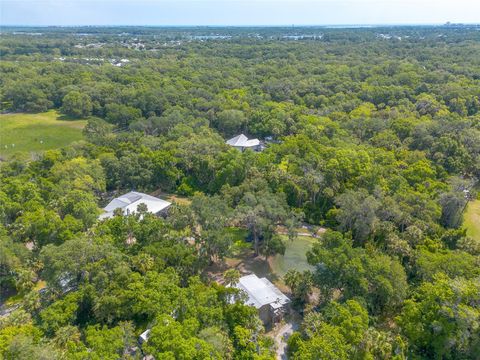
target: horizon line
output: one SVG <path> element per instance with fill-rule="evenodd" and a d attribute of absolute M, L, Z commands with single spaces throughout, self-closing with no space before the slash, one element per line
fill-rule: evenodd
<path fill-rule="evenodd" d="M 314 27 L 329 27 L 333 26 L 338 27 L 367 27 L 396 26 L 456 26 L 460 25 L 475 26 L 480 26 L 480 22 L 441 22 L 434 22 L 428 23 L 346 23 L 316 24 L 237 24 L 233 25 L 229 24 L 160 24 L 73 24 L 69 25 L 51 24 L 0 24 L 0 28 L 11 27 L 41 27 L 45 28 L 50 27 L 70 28 L 81 27 L 171 27 L 229 27 L 233 28 L 238 27 Z"/>

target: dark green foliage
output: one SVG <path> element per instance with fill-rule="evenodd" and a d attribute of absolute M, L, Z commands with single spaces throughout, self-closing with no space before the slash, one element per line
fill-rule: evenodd
<path fill-rule="evenodd" d="M 289 340 L 290 359 L 477 359 L 479 351 L 478 278 L 480 269 L 478 239 L 469 238 L 462 227 L 462 216 L 467 200 L 475 198 L 475 183 L 480 176 L 480 67 L 478 26 L 404 27 L 357 29 L 297 28 L 224 28 L 220 29 L 142 28 L 42 28 L 43 36 L 32 36 L 5 27 L 0 37 L 1 110 L 35 112 L 57 109 L 69 117 L 88 117 L 82 141 L 62 149 L 24 157 L 12 157 L 0 163 L 0 284 L 3 297 L 15 293 L 21 307 L 0 320 L 0 358 L 117 359 L 131 356 L 139 334 L 151 327 L 151 338 L 140 349 L 160 359 L 273 359 L 273 341 L 265 336 L 255 309 L 231 300 L 236 290 L 208 282 L 206 267 L 231 255 L 231 226 L 248 233 L 252 251 L 267 258 L 285 251 L 284 241 L 295 241 L 298 232 L 317 233 L 319 225 L 329 228 L 308 253 L 312 272 L 289 271 L 284 280 L 298 309 L 304 311 L 302 326 Z M 116 195 L 133 189 L 155 194 L 169 192 L 190 196 L 191 205 L 172 205 L 166 220 L 140 210 L 138 214 L 97 222 L 100 207 Z M 267 141 L 263 152 L 239 151 L 224 144 L 227 138 L 242 133 Z M 197 39 L 213 32 L 232 37 L 227 39 Z M 239 274 L 226 272 L 227 283 L 235 283 Z M 313 37 L 289 40 L 300 33 Z M 302 229 L 301 219 L 310 224 Z M 120 59 L 130 60 L 113 66 Z"/>
<path fill-rule="evenodd" d="M 417 289 L 412 298 L 406 301 L 403 311 L 398 320 L 403 332 L 412 343 L 412 353 L 424 354 L 424 358 L 443 358 L 454 359 L 458 358 L 475 359 L 478 355 L 480 348 L 480 335 L 479 328 L 480 314 L 478 306 L 480 290 L 478 278 L 470 280 L 459 278 L 453 280 L 444 275 L 438 275 L 430 282 L 425 282 Z"/>
<path fill-rule="evenodd" d="M 365 299 L 369 310 L 374 314 L 387 313 L 392 312 L 402 303 L 406 296 L 408 287 L 405 271 L 399 262 L 386 255 L 382 254 L 370 249 L 366 250 L 362 248 L 353 248 L 351 240 L 344 238 L 340 233 L 332 232 L 327 232 L 319 243 L 307 254 L 309 263 L 316 266 L 316 271 L 314 275 L 314 281 L 327 301 L 332 297 L 334 291 L 341 291 L 341 299 L 349 299 L 357 297 L 361 297 Z"/>
<path fill-rule="evenodd" d="M 88 94 L 81 93 L 77 91 L 71 91 L 63 98 L 62 103 L 61 111 L 67 115 L 76 118 L 83 118 L 91 115 L 92 111 L 92 105 L 90 97 Z"/>

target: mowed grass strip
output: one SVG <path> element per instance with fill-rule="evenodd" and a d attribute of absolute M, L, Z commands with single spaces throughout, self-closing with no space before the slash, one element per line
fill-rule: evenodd
<path fill-rule="evenodd" d="M 480 241 L 480 200 L 470 201 L 465 212 L 464 217 L 464 225 L 467 230 L 467 235 L 479 241 Z"/>
<path fill-rule="evenodd" d="M 61 147 L 82 139 L 82 129 L 86 124 L 87 120 L 66 120 L 59 114 L 56 111 L 52 110 L 47 112 L 35 114 L 18 113 L 12 114 L 0 114 L 0 157 L 5 158 L 19 152 L 23 153 L 38 152 Z"/>

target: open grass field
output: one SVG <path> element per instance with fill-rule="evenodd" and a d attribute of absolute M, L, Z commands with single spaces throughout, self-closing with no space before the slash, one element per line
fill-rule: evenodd
<path fill-rule="evenodd" d="M 479 241 L 480 241 L 480 200 L 470 201 L 464 215 L 464 225 L 467 230 L 467 235 Z"/>
<path fill-rule="evenodd" d="M 51 111 L 35 114 L 18 113 L 12 114 L 0 114 L 0 157 L 5 158 L 19 152 L 22 153 L 39 152 L 64 146 L 72 142 L 82 139 L 82 130 L 86 123 L 86 120 L 64 120 L 62 116 L 52 109 Z"/>
<path fill-rule="evenodd" d="M 306 236 L 299 236 L 291 242 L 285 235 L 284 239 L 286 247 L 285 255 L 275 255 L 270 261 L 273 273 L 282 278 L 289 269 L 295 269 L 299 271 L 309 270 L 313 270 L 312 266 L 307 263 L 306 252 L 311 249 L 314 243 L 319 240 L 315 238 Z"/>

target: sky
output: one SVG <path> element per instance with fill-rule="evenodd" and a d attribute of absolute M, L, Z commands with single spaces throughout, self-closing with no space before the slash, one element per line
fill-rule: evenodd
<path fill-rule="evenodd" d="M 0 0 L 0 25 L 137 25 L 171 25 L 175 26 L 188 25 L 230 25 L 234 26 L 251 25 L 337 25 L 360 24 L 368 25 L 383 24 L 442 24 L 448 21 L 455 23 L 480 23 L 480 0 Z"/>

